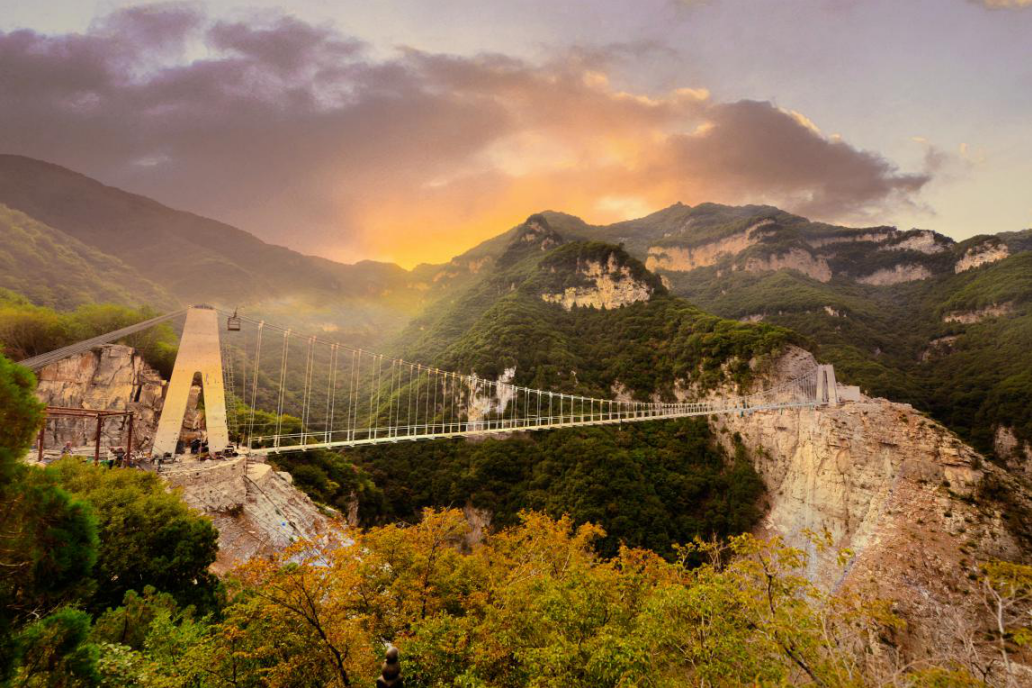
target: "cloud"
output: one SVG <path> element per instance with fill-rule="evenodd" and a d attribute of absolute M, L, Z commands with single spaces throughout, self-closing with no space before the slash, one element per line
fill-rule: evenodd
<path fill-rule="evenodd" d="M 1032 7 L 1032 0 L 971 0 L 991 9 L 1019 9 Z"/>
<path fill-rule="evenodd" d="M 767 202 L 829 220 L 863 218 L 914 203 L 931 172 L 903 173 L 881 155 L 855 148 L 837 136 L 827 137 L 803 114 L 755 101 L 716 102 L 702 86 L 646 94 L 611 83 L 612 64 L 653 46 L 572 49 L 537 63 L 498 54 L 456 56 L 403 48 L 387 58 L 374 58 L 362 40 L 291 18 L 263 15 L 232 22 L 211 20 L 194 5 L 168 4 L 121 10 L 98 19 L 85 34 L 45 35 L 25 30 L 0 33 L 0 149 L 50 160 L 174 205 L 229 221 L 272 241 L 346 260 L 372 256 L 403 261 L 443 260 L 542 208 L 562 209 L 601 223 L 678 201 Z"/>

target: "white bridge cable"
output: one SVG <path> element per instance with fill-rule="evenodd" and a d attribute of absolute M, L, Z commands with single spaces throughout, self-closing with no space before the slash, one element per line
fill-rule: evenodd
<path fill-rule="evenodd" d="M 472 374 L 466 375 L 365 350 L 242 317 L 242 322 L 257 326 L 251 380 L 248 440 L 255 452 L 289 451 L 321 447 L 339 447 L 402 441 L 644 421 L 819 405 L 816 368 L 796 379 L 752 394 L 671 402 L 646 402 L 597 398 L 518 386 L 506 379 L 492 380 Z M 261 361 L 261 332 L 270 328 L 283 332 L 284 340 L 278 361 Z M 255 405 L 277 412 L 274 419 L 258 424 L 255 419 Z M 290 347 L 290 338 L 299 337 L 308 346 Z M 298 431 L 284 430 L 287 416 Z"/>
<path fill-rule="evenodd" d="M 241 357 L 241 388 L 238 394 L 234 375 L 229 373 L 227 401 L 250 399 L 245 440 L 257 452 L 302 450 L 307 448 L 352 446 L 389 442 L 607 424 L 819 405 L 818 368 L 777 386 L 748 395 L 673 402 L 648 402 L 590 397 L 519 386 L 504 378 L 492 380 L 472 374 L 461 374 L 361 349 L 238 315 L 237 320 L 254 327 L 253 348 L 233 335 L 223 338 L 224 361 L 232 367 L 234 355 Z M 188 309 L 182 309 L 25 360 L 21 364 L 36 369 L 184 315 Z M 283 333 L 282 346 L 263 361 L 263 337 L 269 329 Z M 290 347 L 291 337 L 301 337 L 306 347 Z M 288 417 L 291 427 L 284 433 L 284 424 Z M 346 384 L 340 384 L 340 375 L 347 375 Z"/>

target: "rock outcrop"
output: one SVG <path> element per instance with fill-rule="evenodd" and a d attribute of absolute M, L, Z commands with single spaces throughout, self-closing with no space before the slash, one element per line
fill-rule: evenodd
<path fill-rule="evenodd" d="M 37 397 L 47 405 L 81 409 L 102 410 L 115 409 L 133 411 L 134 450 L 149 451 L 162 406 L 164 383 L 159 373 L 146 363 L 132 347 L 114 344 L 108 344 L 47 366 L 38 372 Z M 62 418 L 55 417 L 48 422 L 44 436 L 44 444 L 47 449 L 59 449 L 67 443 L 78 449 L 94 447 L 97 424 L 92 419 Z M 101 446 L 104 451 L 111 445 L 125 446 L 127 442 L 127 420 L 123 418 L 106 419 L 102 426 Z"/>
<path fill-rule="evenodd" d="M 757 257 L 749 257 L 741 268 L 747 272 L 764 272 L 785 269 L 794 270 L 820 282 L 826 283 L 832 279 L 832 271 L 826 259 L 821 256 L 814 256 L 804 250 L 796 248 L 780 254 L 772 255 L 763 258 Z"/>
<path fill-rule="evenodd" d="M 907 405 L 863 397 L 858 402 L 834 407 L 720 417 L 713 422 L 718 436 L 730 449 L 735 432 L 741 437 L 768 489 L 769 510 L 762 526 L 763 534 L 778 535 L 811 554 L 810 577 L 829 590 L 847 586 L 890 600 L 909 626 L 905 642 L 914 653 L 935 653 L 944 640 L 939 637 L 948 618 L 978 627 L 984 611 L 977 597 L 977 562 L 995 558 L 1018 559 L 1024 556 L 1018 538 L 1005 527 L 998 506 L 977 497 L 984 480 L 992 479 L 1013 489 L 1014 498 L 1029 501 L 1028 496 L 1008 474 L 985 460 L 946 429 Z M 773 379 L 790 379 L 814 361 L 798 349 L 781 361 Z M 811 540 L 808 533 L 829 533 L 835 547 L 821 550 Z M 837 560 L 838 548 L 848 548 L 854 555 L 844 569 Z"/>
<path fill-rule="evenodd" d="M 540 296 L 546 302 L 560 304 L 566 310 L 570 310 L 575 306 L 603 309 L 614 309 L 637 302 L 650 300 L 654 290 L 652 286 L 633 277 L 630 268 L 618 263 L 615 254 L 611 254 L 607 263 L 592 261 L 585 261 L 577 265 L 576 272 L 587 280 L 585 286 L 567 287 L 562 293 L 545 293 Z"/>
<path fill-rule="evenodd" d="M 757 230 L 772 224 L 773 220 L 765 219 L 750 226 L 743 232 L 729 236 L 719 240 L 691 247 L 665 246 L 652 246 L 647 250 L 646 267 L 650 270 L 664 270 L 676 272 L 685 272 L 715 264 L 726 257 L 735 255 L 758 243 L 759 238 L 754 236 Z"/>
<path fill-rule="evenodd" d="M 998 457 L 1004 460 L 1011 469 L 1032 477 L 1032 444 L 1019 440 L 1012 428 L 1005 426 L 998 426 L 994 434 L 994 449 Z"/>
<path fill-rule="evenodd" d="M 885 250 L 896 251 L 910 250 L 930 255 L 936 254 L 947 250 L 946 246 L 938 241 L 935 233 L 929 230 L 918 230 L 897 243 L 891 244 L 884 247 Z"/>
<path fill-rule="evenodd" d="M 1001 304 L 993 304 L 980 309 L 969 311 L 957 311 L 945 314 L 942 321 L 949 323 L 973 324 L 989 318 L 1002 317 L 1013 311 L 1013 305 L 1009 302 Z"/>
<path fill-rule="evenodd" d="M 955 273 L 960 273 L 971 269 L 1002 260 L 1010 256 L 1010 252 L 1007 246 L 1002 243 L 987 241 L 967 249 L 954 266 Z"/>
<path fill-rule="evenodd" d="M 294 488 L 290 474 L 276 471 L 268 464 L 248 461 L 242 456 L 231 460 L 176 464 L 162 474 L 170 484 L 181 489 L 184 500 L 192 507 L 210 516 L 219 531 L 219 552 L 213 571 L 224 573 L 254 556 L 266 555 L 283 549 L 298 539 L 318 539 L 333 533 L 332 522 L 306 495 Z"/>
<path fill-rule="evenodd" d="M 882 243 L 887 241 L 897 234 L 897 230 L 886 228 L 886 229 L 874 231 L 851 231 L 841 232 L 835 235 L 817 238 L 811 238 L 807 242 L 811 247 L 816 248 L 836 244 L 865 242 Z"/>
<path fill-rule="evenodd" d="M 925 279 L 932 276 L 930 270 L 924 266 L 916 264 L 898 264 L 891 268 L 882 269 L 868 275 L 859 278 L 855 281 L 865 284 L 877 286 L 884 286 Z"/>

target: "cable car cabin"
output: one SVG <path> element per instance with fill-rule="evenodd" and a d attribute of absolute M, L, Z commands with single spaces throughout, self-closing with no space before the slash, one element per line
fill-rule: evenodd
<path fill-rule="evenodd" d="M 235 310 L 233 315 L 227 318 L 227 331 L 241 331 L 241 320 L 238 316 Z"/>

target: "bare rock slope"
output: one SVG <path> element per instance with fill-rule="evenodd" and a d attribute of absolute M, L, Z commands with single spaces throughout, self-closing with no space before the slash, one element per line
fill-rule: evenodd
<path fill-rule="evenodd" d="M 984 497 L 986 484 L 1004 486 L 1013 501 L 1031 502 L 1027 488 L 1000 468 L 989 463 L 942 426 L 904 404 L 862 397 L 860 401 L 835 407 L 721 417 L 714 421 L 718 435 L 729 447 L 736 432 L 749 449 L 768 489 L 769 510 L 763 525 L 764 534 L 783 536 L 788 543 L 811 552 L 810 577 L 830 590 L 850 585 L 893 601 L 909 627 L 905 643 L 918 653 L 943 653 L 959 623 L 978 629 L 984 621 L 977 580 L 978 563 L 994 559 L 1023 560 L 1029 556 L 1019 536 L 1007 527 L 999 503 Z M 788 379 L 815 361 L 807 354 L 796 349 L 782 359 L 773 377 Z M 806 533 L 830 533 L 836 547 L 820 552 Z M 848 548 L 854 555 L 845 569 L 836 561 L 839 548 Z"/>
<path fill-rule="evenodd" d="M 170 484 L 181 489 L 183 498 L 189 505 L 211 517 L 219 532 L 219 552 L 213 571 L 223 573 L 253 557 L 280 551 L 299 539 L 316 540 L 331 532 L 331 518 L 323 514 L 309 498 L 294 487 L 289 474 L 275 471 L 269 464 L 248 461 L 244 456 L 229 461 L 183 464 L 164 474 Z"/>

